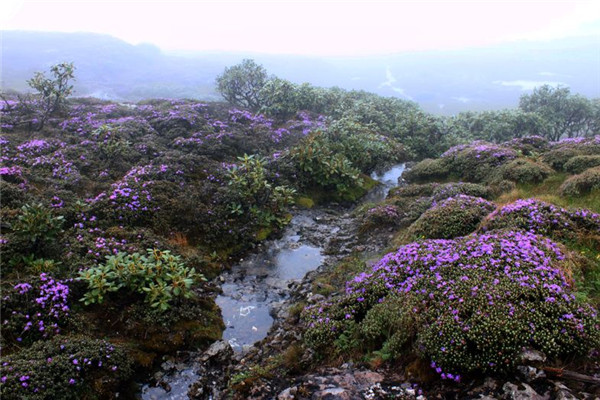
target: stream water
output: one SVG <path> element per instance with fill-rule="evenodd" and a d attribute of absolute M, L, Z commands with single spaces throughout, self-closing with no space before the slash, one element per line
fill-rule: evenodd
<path fill-rule="evenodd" d="M 317 228 L 323 233 L 335 234 L 340 228 L 333 223 L 325 225 L 316 220 L 312 211 L 297 211 L 280 239 L 267 241 L 261 246 L 262 250 L 252 254 L 234 266 L 230 271 L 223 274 L 222 294 L 216 297 L 216 302 L 221 309 L 226 328 L 223 334 L 223 339 L 228 341 L 236 353 L 242 351 L 265 337 L 273 323 L 270 310 L 289 296 L 290 288 L 294 281 L 301 281 L 307 273 L 318 268 L 323 262 L 322 248 L 316 244 L 308 243 L 301 232 Z M 153 387 L 147 384 L 142 387 L 141 399 L 146 400 L 187 399 L 187 387 L 198 378 L 192 365 L 182 365 L 172 374 L 166 376 L 161 380 L 170 386 L 169 392 L 161 387 Z M 405 168 L 405 164 L 398 164 L 381 173 L 374 173 L 370 176 L 381 183 L 363 198 L 362 202 L 380 202 L 385 198 L 391 188 L 398 185 L 398 180 Z"/>

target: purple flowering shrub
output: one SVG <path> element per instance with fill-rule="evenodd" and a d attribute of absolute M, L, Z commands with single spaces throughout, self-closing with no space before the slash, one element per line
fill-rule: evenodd
<path fill-rule="evenodd" d="M 504 165 L 501 169 L 501 173 L 502 179 L 513 181 L 517 183 L 540 183 L 554 173 L 554 170 L 547 165 L 541 162 L 537 162 L 523 158 L 518 158 Z"/>
<path fill-rule="evenodd" d="M 382 204 L 367 210 L 363 217 L 361 229 L 363 230 L 374 229 L 382 227 L 396 226 L 400 220 L 400 211 L 398 207 L 392 204 Z"/>
<path fill-rule="evenodd" d="M 487 234 L 472 235 L 452 240 L 429 240 L 411 243 L 385 256 L 369 270 L 347 282 L 345 295 L 304 309 L 303 320 L 306 325 L 304 340 L 309 347 L 331 354 L 332 347 L 340 351 L 349 343 L 362 343 L 362 351 L 391 351 L 391 356 L 412 351 L 426 359 L 441 377 L 458 381 L 463 374 L 506 372 L 514 369 L 520 352 L 528 348 L 541 351 L 553 360 L 576 356 L 583 357 L 600 348 L 600 322 L 596 309 L 578 302 L 570 292 L 572 287 L 564 272 L 568 263 L 561 248 L 549 239 L 527 232 L 501 231 Z M 386 313 L 387 318 L 377 318 L 376 310 L 382 311 L 388 303 L 393 312 Z"/>
<path fill-rule="evenodd" d="M 91 392 L 100 398 L 111 398 L 118 392 L 124 393 L 124 383 L 132 376 L 131 362 L 123 349 L 104 340 L 76 337 L 65 338 L 60 335 L 50 340 L 37 342 L 30 347 L 4 357 L 0 369 L 0 394 L 3 399 L 78 399 L 87 398 Z"/>
<path fill-rule="evenodd" d="M 28 344 L 36 340 L 49 338 L 60 333 L 62 327 L 66 325 L 70 313 L 69 298 L 70 289 L 67 282 L 55 279 L 46 273 L 41 273 L 38 278 L 9 286 L 5 285 L 3 289 L 1 309 L 2 313 L 1 334 L 3 345 L 10 347 L 20 344 Z"/>
<path fill-rule="evenodd" d="M 479 141 L 475 141 L 468 145 L 461 145 L 451 148 L 441 155 L 441 159 L 447 160 L 450 166 L 451 173 L 468 182 L 485 182 L 490 180 L 493 176 L 497 168 L 518 157 L 516 151 L 508 147 Z"/>
<path fill-rule="evenodd" d="M 588 138 L 567 138 L 551 144 L 550 150 L 541 155 L 542 160 L 556 170 L 563 170 L 566 163 L 573 157 L 585 155 L 600 155 L 600 135 Z"/>
<path fill-rule="evenodd" d="M 447 198 L 438 203 L 433 203 L 432 207 L 426 211 L 413 223 L 409 229 L 410 234 L 416 238 L 449 239 L 459 236 L 463 236 L 473 232 L 482 220 L 496 208 L 494 204 L 481 198 L 461 194 Z"/>
<path fill-rule="evenodd" d="M 583 195 L 595 192 L 600 194 L 600 166 L 596 167 L 590 168 L 579 174 L 568 178 L 561 186 L 559 190 L 563 196 L 576 196 Z"/>
<path fill-rule="evenodd" d="M 488 217 L 480 227 L 481 231 L 490 231 L 496 229 L 518 229 L 550 237 L 557 240 L 570 239 L 576 239 L 579 234 L 600 234 L 600 215 L 584 209 L 569 210 L 532 198 L 530 199 L 520 199 L 497 210 Z"/>

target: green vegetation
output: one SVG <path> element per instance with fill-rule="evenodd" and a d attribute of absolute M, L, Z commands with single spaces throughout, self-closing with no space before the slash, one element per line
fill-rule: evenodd
<path fill-rule="evenodd" d="M 181 261 L 181 257 L 172 254 L 168 251 L 162 251 L 155 249 L 148 249 L 146 256 L 135 253 L 131 254 L 119 253 L 114 256 L 108 256 L 106 262 L 95 267 L 80 272 L 80 279 L 86 283 L 88 289 L 81 301 L 87 305 L 95 303 L 102 303 L 108 294 L 125 289 L 129 293 L 143 294 L 147 303 L 161 311 L 169 310 L 171 301 L 178 298 L 189 298 L 194 295 L 192 288 L 198 281 L 207 280 L 193 268 L 187 268 Z"/>
<path fill-rule="evenodd" d="M 204 277 L 216 278 L 257 244 L 278 234 L 291 219 L 292 204 L 307 208 L 326 204 L 341 208 L 354 203 L 378 183 L 368 175 L 398 162 L 419 161 L 403 175 L 408 183 L 392 190 L 382 204 L 365 204 L 348 214 L 358 219 L 359 241 L 341 263 L 314 279 L 312 292 L 330 297 L 305 309 L 295 306 L 290 318 L 302 318 L 304 338 L 251 372 L 238 374 L 231 385 L 248 394 L 252 383 L 280 372 L 299 373 L 306 361 L 334 363 L 349 360 L 391 362 L 419 359 L 444 378 L 511 371 L 524 346 L 544 351 L 556 364 L 572 359 L 588 363 L 587 353 L 599 347 L 597 307 L 600 302 L 599 141 L 596 102 L 571 94 L 565 89 L 542 88 L 522 98 L 520 109 L 462 114 L 452 117 L 431 116 L 414 103 L 358 91 L 320 88 L 270 77 L 262 66 L 248 60 L 225 70 L 216 85 L 230 105 L 183 100 L 147 100 L 132 106 L 91 99 L 70 99 L 74 65 L 65 63 L 52 67 L 53 79 L 37 73 L 29 82 L 36 95 L 3 99 L 1 140 L 3 165 L 0 169 L 2 233 L 2 347 L 7 363 L 2 366 L 2 396 L 12 398 L 109 398 L 136 373 L 151 367 L 165 355 L 190 348 L 200 350 L 221 336 L 224 325 L 214 299 L 215 288 Z M 393 251 L 374 263 L 361 255 L 386 246 Z M 34 383 L 46 386 L 38 397 Z M 105 357 L 115 361 L 107 371 Z"/>

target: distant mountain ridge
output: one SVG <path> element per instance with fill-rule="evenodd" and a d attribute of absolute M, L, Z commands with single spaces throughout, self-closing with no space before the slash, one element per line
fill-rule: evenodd
<path fill-rule="evenodd" d="M 516 106 L 520 95 L 525 91 L 545 83 L 569 86 L 572 92 L 591 97 L 600 97 L 600 46 L 597 36 L 563 39 L 544 42 L 519 42 L 514 44 L 464 50 L 416 52 L 382 56 L 358 57 L 321 57 L 228 53 L 168 53 L 151 44 L 132 45 L 114 37 L 99 34 L 16 31 L 2 31 L 2 85 L 4 89 L 27 90 L 26 80 L 36 71 L 46 71 L 53 64 L 64 61 L 73 61 L 76 67 L 76 94 L 122 101 L 135 101 L 147 98 L 195 98 L 214 101 L 220 98 L 214 88 L 215 77 L 226 67 L 238 63 L 244 58 L 251 58 L 265 66 L 270 73 L 297 83 L 308 82 L 317 86 L 364 90 L 387 96 L 393 96 L 416 101 L 429 112 L 449 114 L 467 110 L 497 109 Z"/>

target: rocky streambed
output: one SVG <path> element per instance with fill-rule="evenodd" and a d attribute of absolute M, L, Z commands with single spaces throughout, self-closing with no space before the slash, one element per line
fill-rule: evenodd
<path fill-rule="evenodd" d="M 232 356 L 226 356 L 237 363 L 255 356 L 260 349 L 254 345 L 268 336 L 281 336 L 279 330 L 295 297 L 307 295 L 306 291 L 316 271 L 334 263 L 360 245 L 355 237 L 354 220 L 349 209 L 335 205 L 329 208 L 295 209 L 291 221 L 280 238 L 263 242 L 257 249 L 220 276 L 222 293 L 215 300 L 221 309 L 226 328 L 223 334 L 224 343 L 218 343 L 207 351 L 209 359 L 202 360 L 202 355 L 191 353 L 182 353 L 175 357 L 175 361 L 164 361 L 161 371 L 155 373 L 154 382 L 143 384 L 140 397 L 145 400 L 162 399 L 188 399 L 188 387 L 197 380 L 214 387 L 211 396 L 217 394 L 219 383 L 210 381 L 209 376 L 221 381 L 227 374 L 219 370 L 229 363 L 225 359 L 215 363 L 214 358 L 220 358 L 231 349 Z M 405 166 L 400 163 L 381 173 L 373 173 L 372 177 L 382 183 L 365 196 L 363 202 L 381 202 L 391 188 L 397 185 Z M 207 364 L 211 364 L 213 368 L 207 368 Z"/>

